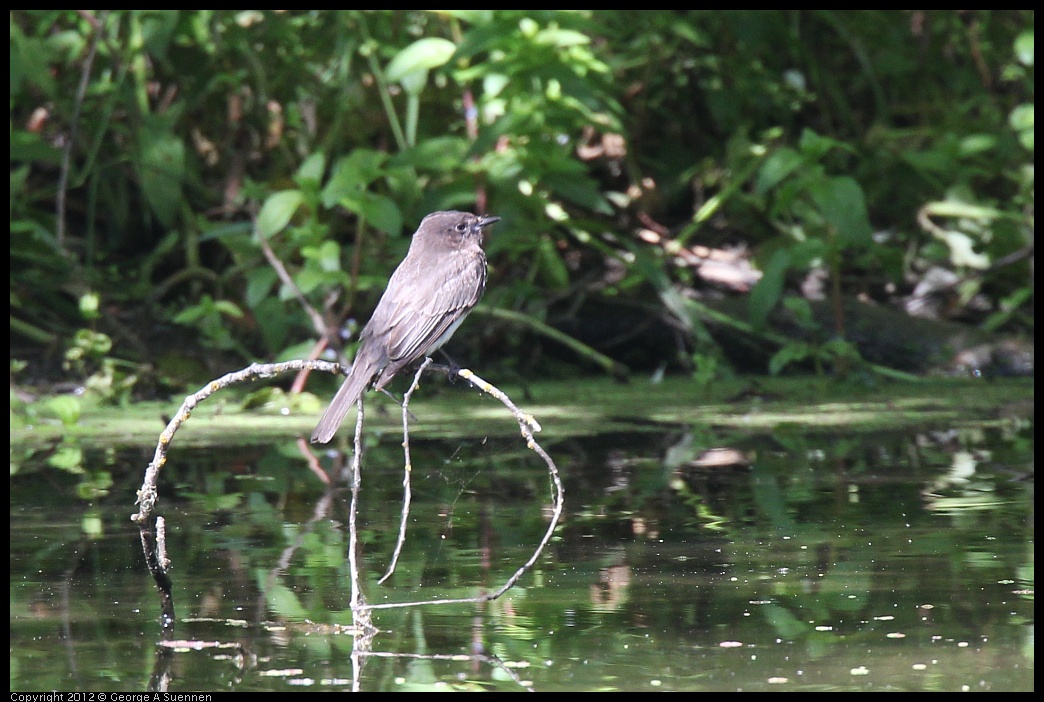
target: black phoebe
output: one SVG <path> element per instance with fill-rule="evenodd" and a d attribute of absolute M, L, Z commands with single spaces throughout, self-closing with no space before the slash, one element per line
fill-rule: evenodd
<path fill-rule="evenodd" d="M 394 272 L 369 321 L 361 333 L 359 347 L 351 370 L 317 425 L 311 437 L 312 443 L 326 443 L 330 441 L 353 405 L 373 380 L 375 389 L 380 390 L 404 367 L 434 352 L 448 340 L 482 296 L 486 280 L 486 258 L 481 246 L 483 229 L 501 218 L 453 211 L 431 213 L 423 219 L 411 242 L 407 255 Z"/>

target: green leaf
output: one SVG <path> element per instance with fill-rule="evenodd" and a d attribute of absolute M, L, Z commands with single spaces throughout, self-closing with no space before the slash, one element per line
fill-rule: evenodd
<path fill-rule="evenodd" d="M 386 70 L 386 76 L 389 81 L 400 81 L 409 74 L 419 71 L 426 71 L 444 65 L 452 56 L 456 50 L 456 45 L 448 40 L 436 37 L 426 37 L 418 40 L 398 53 L 390 62 Z"/>
<path fill-rule="evenodd" d="M 204 230 L 200 236 L 200 241 L 218 240 L 225 238 L 238 237 L 242 235 L 249 235 L 254 227 L 248 222 L 244 222 L 221 223 L 215 224 L 208 221 L 203 224 L 204 227 L 211 227 Z"/>
<path fill-rule="evenodd" d="M 213 298 L 205 294 L 197 304 L 186 307 L 173 316 L 173 321 L 178 324 L 190 325 L 214 313 L 214 305 Z"/>
<path fill-rule="evenodd" d="M 586 35 L 580 32 L 552 27 L 538 32 L 534 39 L 535 43 L 552 45 L 558 47 L 566 47 L 586 44 L 590 43 L 590 38 Z"/>
<path fill-rule="evenodd" d="M 77 474 L 83 473 L 83 456 L 82 449 L 78 446 L 65 445 L 61 447 L 52 454 L 48 459 L 48 464 L 58 469 Z"/>
<path fill-rule="evenodd" d="M 296 182 L 303 187 L 307 184 L 311 185 L 315 188 L 321 182 L 325 169 L 326 159 L 324 153 L 316 153 L 309 156 L 301 165 L 298 169 L 295 178 Z"/>
<path fill-rule="evenodd" d="M 849 245 L 860 246 L 868 245 L 871 241 L 871 229 L 862 188 L 852 177 L 840 176 L 820 180 L 810 184 L 809 193 L 817 209 L 835 230 L 842 241 Z"/>
<path fill-rule="evenodd" d="M 363 216 L 369 224 L 390 235 L 397 235 L 401 233 L 403 224 L 403 217 L 396 203 L 388 197 L 366 192 L 362 198 L 355 202 L 355 207 L 348 209 L 353 209 Z"/>
<path fill-rule="evenodd" d="M 294 282 L 298 289 L 304 294 L 309 294 L 327 283 L 327 275 L 321 270 L 317 269 L 313 266 L 304 268 L 294 275 Z M 291 291 L 286 285 L 280 290 L 282 299 L 291 299 L 292 295 Z"/>
<path fill-rule="evenodd" d="M 262 237 L 267 239 L 285 228 L 303 200 L 303 193 L 297 189 L 280 191 L 269 196 L 262 207 L 257 219 L 257 233 Z"/>
<path fill-rule="evenodd" d="M 182 141 L 171 132 L 166 119 L 147 119 L 140 132 L 137 170 L 142 191 L 152 211 L 163 226 L 168 227 L 173 226 L 182 203 L 181 184 L 184 176 L 185 160 L 185 147 Z"/>
<path fill-rule="evenodd" d="M 10 133 L 10 161 L 15 162 L 39 162 L 33 165 L 58 165 L 61 161 L 62 156 L 61 151 L 52 144 L 44 140 L 37 134 L 18 129 L 12 129 Z"/>
<path fill-rule="evenodd" d="M 766 159 L 764 163 L 759 170 L 755 186 L 755 192 L 762 195 L 774 187 L 804 163 L 804 158 L 796 151 L 790 148 L 781 148 Z"/>
<path fill-rule="evenodd" d="M 331 177 L 321 193 L 321 201 L 324 207 L 332 207 L 342 201 L 347 196 L 356 195 L 384 174 L 383 166 L 387 158 L 387 154 L 369 149 L 354 149 L 349 155 L 340 159 L 334 164 Z"/>
<path fill-rule="evenodd" d="M 794 362 L 805 360 L 811 356 L 811 348 L 807 343 L 801 342 L 794 342 L 783 346 L 777 353 L 773 355 L 769 362 L 769 371 L 772 375 L 776 375 L 788 365 Z"/>
<path fill-rule="evenodd" d="M 489 100 L 499 95 L 510 83 L 510 77 L 502 73 L 491 73 L 483 76 L 483 93 L 485 100 Z"/>
<path fill-rule="evenodd" d="M 711 42 L 708 36 L 691 24 L 684 22 L 675 22 L 671 24 L 671 30 L 678 36 L 688 41 L 697 47 L 704 48 L 711 46 Z"/>
<path fill-rule="evenodd" d="M 112 349 L 112 342 L 111 337 L 103 333 L 84 328 L 76 331 L 73 336 L 73 343 L 71 347 L 80 349 L 90 356 L 98 357 L 106 354 Z"/>
<path fill-rule="evenodd" d="M 816 324 L 813 312 L 810 304 L 805 298 L 793 296 L 790 296 L 783 300 L 783 305 L 794 317 L 798 325 L 804 329 L 811 329 L 815 328 Z"/>
<path fill-rule="evenodd" d="M 335 272 L 341 270 L 340 260 L 341 252 L 341 248 L 337 241 L 330 240 L 322 242 L 316 251 L 315 259 L 323 271 L 328 272 Z"/>
<path fill-rule="evenodd" d="M 900 158 L 918 171 L 936 174 L 948 173 L 952 172 L 956 165 L 955 160 L 950 153 L 945 153 L 937 149 L 922 150 L 906 149 L 899 154 Z"/>
<path fill-rule="evenodd" d="M 429 72 L 425 69 L 411 72 L 406 74 L 401 78 L 400 83 L 407 95 L 416 100 L 426 85 Z"/>
<path fill-rule="evenodd" d="M 997 140 L 996 136 L 988 134 L 972 134 L 962 138 L 959 143 L 958 148 L 960 156 L 969 156 L 984 152 L 991 150 L 996 146 Z"/>
<path fill-rule="evenodd" d="M 244 315 L 241 309 L 233 302 L 226 300 L 218 300 L 215 304 L 215 309 L 223 315 L 235 318 L 242 318 Z"/>
<path fill-rule="evenodd" d="M 552 190 L 556 194 L 567 200 L 602 214 L 611 215 L 613 211 L 594 182 L 585 176 L 581 176 L 559 173 L 552 173 L 545 176 L 544 181 Z"/>
<path fill-rule="evenodd" d="M 1005 213 L 997 209 L 956 200 L 948 200 L 944 201 L 934 201 L 924 206 L 925 212 L 933 216 L 945 217 L 964 218 L 987 222 L 1003 217 Z"/>
<path fill-rule="evenodd" d="M 1034 30 L 1022 32 L 1017 38 L 1014 45 L 1016 56 L 1019 62 L 1027 66 L 1034 66 Z"/>
<path fill-rule="evenodd" d="M 152 60 L 165 59 L 173 36 L 177 28 L 179 20 L 179 11 L 159 11 L 153 10 L 141 15 L 141 23 L 142 47 Z"/>
<path fill-rule="evenodd" d="M 764 269 L 762 278 L 751 291 L 748 300 L 748 306 L 750 321 L 754 326 L 759 327 L 763 325 L 769 314 L 779 300 L 782 293 L 786 272 L 790 264 L 790 255 L 787 250 L 782 249 L 775 252 Z"/>
<path fill-rule="evenodd" d="M 10 27 L 10 91 L 12 102 L 16 96 L 16 91 L 21 91 L 23 81 L 41 90 L 48 99 L 55 95 L 55 81 L 49 64 L 52 54 L 45 40 L 26 36 L 16 22 L 12 20 Z"/>
<path fill-rule="evenodd" d="M 802 133 L 799 146 L 801 153 L 810 161 L 817 161 L 828 153 L 831 149 L 838 148 L 850 152 L 855 152 L 848 144 L 831 138 L 822 136 L 810 129 L 805 129 Z"/>
<path fill-rule="evenodd" d="M 569 274 L 564 262 L 556 249 L 554 242 L 550 237 L 541 237 L 539 244 L 539 251 L 542 271 L 550 280 L 556 289 L 565 289 L 568 285 Z"/>
<path fill-rule="evenodd" d="M 411 166 L 428 171 L 451 172 L 460 169 L 465 165 L 469 144 L 465 138 L 453 136 L 443 136 L 423 140 L 415 146 L 405 150 L 394 156 L 389 162 L 389 166 Z"/>
<path fill-rule="evenodd" d="M 856 346 L 851 342 L 847 340 L 839 338 L 833 338 L 821 345 L 821 355 L 833 359 L 847 359 L 853 361 L 861 361 L 861 356 Z"/>
<path fill-rule="evenodd" d="M 993 313 L 982 323 L 981 327 L 988 332 L 994 332 L 1009 320 L 1027 301 L 1032 299 L 1034 291 L 1032 287 L 1027 286 L 1016 290 L 1010 295 L 1001 300 L 999 307 L 999 311 Z"/>
<path fill-rule="evenodd" d="M 817 237 L 811 237 L 797 243 L 788 247 L 788 251 L 790 256 L 790 266 L 794 269 L 801 269 L 816 265 L 822 264 L 822 260 L 828 253 L 828 247 L 827 243 L 823 238 Z"/>
<path fill-rule="evenodd" d="M 77 423 L 81 415 L 82 409 L 80 400 L 74 397 L 67 395 L 61 395 L 49 399 L 44 406 L 47 412 L 56 417 L 66 426 L 71 426 Z"/>
<path fill-rule="evenodd" d="M 1034 104 L 1029 103 L 1019 105 L 1014 108 L 1009 116 L 1009 123 L 1012 128 L 1020 131 L 1034 128 Z"/>
<path fill-rule="evenodd" d="M 1034 106 L 1032 103 L 1017 105 L 1009 115 L 1009 125 L 1018 132 L 1018 137 L 1023 146 L 1030 151 L 1034 151 L 1034 141 L 1035 137 L 1034 128 Z"/>
<path fill-rule="evenodd" d="M 276 284 L 278 277 L 277 273 L 269 267 L 251 269 L 247 275 L 247 286 L 245 296 L 245 302 L 251 309 L 255 308 L 265 299 L 271 294 L 272 287 Z"/>
<path fill-rule="evenodd" d="M 94 320 L 100 318 L 100 297 L 97 293 L 91 292 L 82 295 L 79 299 L 79 309 L 82 317 L 87 320 Z"/>

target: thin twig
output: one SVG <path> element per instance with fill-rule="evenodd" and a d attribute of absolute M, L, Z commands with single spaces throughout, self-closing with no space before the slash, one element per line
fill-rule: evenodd
<path fill-rule="evenodd" d="M 327 335 L 326 327 L 321 314 L 312 306 L 284 266 L 264 237 L 259 237 L 260 248 L 264 256 L 277 275 L 282 284 L 286 285 L 291 291 L 311 321 L 315 331 L 321 338 Z"/>
<path fill-rule="evenodd" d="M 536 441 L 532 434 L 541 430 L 539 423 L 532 415 L 521 411 L 503 392 L 468 369 L 458 369 L 457 374 L 475 386 L 499 400 L 511 411 L 519 425 L 520 430 L 528 448 L 532 450 L 546 462 L 552 482 L 553 513 L 548 528 L 533 554 L 503 585 L 494 591 L 473 597 L 440 599 L 433 600 L 363 605 L 363 609 L 369 610 L 399 608 L 426 605 L 467 604 L 480 603 L 497 599 L 509 589 L 532 567 L 553 535 L 563 511 L 563 488 L 557 467 L 552 459 Z"/>
<path fill-rule="evenodd" d="M 354 440 L 354 453 L 352 464 L 351 500 L 349 511 L 349 529 L 348 558 L 351 576 L 351 586 L 350 605 L 357 634 L 353 650 L 368 650 L 372 638 L 378 631 L 373 625 L 369 611 L 365 607 L 365 600 L 359 583 L 357 557 L 358 540 L 356 519 L 359 493 L 361 482 L 361 464 L 363 451 L 362 440 L 362 433 L 364 418 L 364 404 L 361 396 L 357 403 L 358 409 Z"/>
<path fill-rule="evenodd" d="M 157 483 L 160 471 L 167 461 L 167 455 L 176 432 L 188 419 L 197 406 L 216 392 L 237 383 L 276 375 L 306 368 L 344 374 L 344 368 L 338 364 L 314 360 L 299 360 L 275 364 L 254 364 L 243 370 L 231 373 L 209 383 L 198 391 L 187 397 L 161 434 L 153 459 L 146 470 L 142 485 L 137 494 L 138 512 L 132 515 L 131 520 L 139 527 L 139 535 L 148 568 L 159 590 L 161 609 L 160 621 L 164 639 L 172 638 L 176 621 L 173 603 L 172 582 L 169 575 L 170 563 L 166 550 L 165 533 L 165 523 L 162 517 L 152 518 L 158 496 Z"/>
<path fill-rule="evenodd" d="M 187 397 L 161 434 L 153 459 L 147 468 L 142 486 L 137 495 L 138 512 L 130 517 L 140 527 L 145 527 L 151 515 L 158 497 L 156 485 L 159 473 L 166 461 L 168 452 L 175 433 L 188 419 L 197 406 L 216 392 L 237 383 L 276 376 L 282 373 L 299 371 L 305 368 L 344 375 L 345 369 L 341 365 L 321 360 L 297 360 L 280 363 L 268 364 L 253 364 L 245 369 L 227 374 L 216 380 L 212 381 L 195 393 Z"/>
<path fill-rule="evenodd" d="M 146 561 L 161 594 L 161 627 L 168 637 L 173 632 L 174 622 L 172 591 L 162 518 L 151 519 L 158 498 L 157 481 L 176 433 L 199 404 L 218 391 L 238 383 L 306 369 L 343 374 L 346 370 L 338 364 L 316 360 L 298 360 L 273 364 L 255 364 L 212 381 L 195 393 L 187 397 L 160 436 L 153 459 L 147 468 L 136 500 L 140 510 L 130 517 L 138 526 Z M 351 606 L 354 621 L 362 639 L 353 654 L 363 652 L 377 630 L 372 626 L 370 614 L 372 610 L 434 604 L 479 603 L 496 599 L 516 583 L 534 564 L 553 535 L 563 512 L 563 487 L 557 466 L 532 435 L 542 429 L 533 416 L 523 412 L 500 390 L 467 369 L 458 369 L 458 375 L 502 402 L 514 415 L 527 446 L 546 462 L 552 482 L 553 513 L 547 530 L 531 557 L 497 590 L 477 597 L 371 605 L 366 603 L 360 587 L 357 554 L 358 543 L 356 521 L 361 480 L 363 405 L 360 399 L 355 432 L 349 527 L 348 559 L 351 573 Z M 430 358 L 415 377 L 403 407 L 404 429 L 408 440 L 408 399 L 417 385 L 422 371 L 430 367 Z M 410 499 L 408 476 L 412 469 L 407 440 L 403 445 L 406 452 L 407 474 L 403 518 L 405 522 Z"/>
<path fill-rule="evenodd" d="M 418 386 L 422 373 L 431 365 L 432 361 L 431 357 L 426 357 L 414 376 L 413 382 L 403 398 L 402 407 L 404 463 L 403 490 L 403 503 L 398 537 L 389 566 L 385 574 L 378 580 L 378 584 L 382 584 L 393 574 L 405 540 L 407 524 L 411 501 L 411 482 L 412 464 L 409 440 L 409 416 L 408 405 L 413 393 Z"/>
<path fill-rule="evenodd" d="M 362 598 L 358 577 L 357 554 L 357 525 L 356 520 L 359 489 L 361 481 L 362 434 L 364 410 L 364 404 L 361 396 L 357 402 L 358 410 L 355 435 L 354 436 L 354 454 L 352 462 L 351 498 L 349 514 L 349 532 L 348 555 L 351 577 L 351 586 L 350 605 L 354 614 L 358 604 Z"/>

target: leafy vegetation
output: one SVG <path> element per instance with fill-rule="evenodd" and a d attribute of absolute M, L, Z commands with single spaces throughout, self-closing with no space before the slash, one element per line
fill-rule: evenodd
<path fill-rule="evenodd" d="M 71 379 L 111 402 L 176 389 L 248 362 L 317 354 L 329 330 L 364 322 L 423 214 L 449 208 L 491 212 L 504 218 L 487 243 L 492 269 L 481 322 L 455 342 L 483 367 L 498 361 L 552 373 L 562 331 L 633 367 L 684 369 L 707 381 L 729 369 L 707 325 L 721 319 L 773 348 L 768 368 L 777 373 L 806 361 L 823 370 L 852 368 L 868 354 L 848 341 L 845 299 L 857 298 L 1006 335 L 1032 334 L 1034 19 L 1033 11 L 108 11 L 23 10 L 11 12 L 11 318 L 13 373 L 25 383 Z M 768 332 L 780 310 L 788 310 L 804 333 L 781 338 Z M 714 299 L 744 295 L 743 313 L 713 313 Z M 729 276 L 712 278 L 707 263 L 733 255 Z M 825 299 L 832 313 L 824 320 L 809 312 L 812 301 Z"/>

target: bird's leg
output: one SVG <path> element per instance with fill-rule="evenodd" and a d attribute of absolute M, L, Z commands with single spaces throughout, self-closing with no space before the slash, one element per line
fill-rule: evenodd
<path fill-rule="evenodd" d="M 448 364 L 447 370 L 448 379 L 450 383 L 455 383 L 459 377 L 459 372 L 462 368 L 444 350 L 440 348 L 439 351 L 446 360 Z"/>
<path fill-rule="evenodd" d="M 386 388 L 382 388 L 380 391 L 390 398 L 398 405 L 402 407 L 403 402 L 390 391 Z M 416 416 L 411 412 L 409 412 L 410 418 L 417 422 Z"/>

